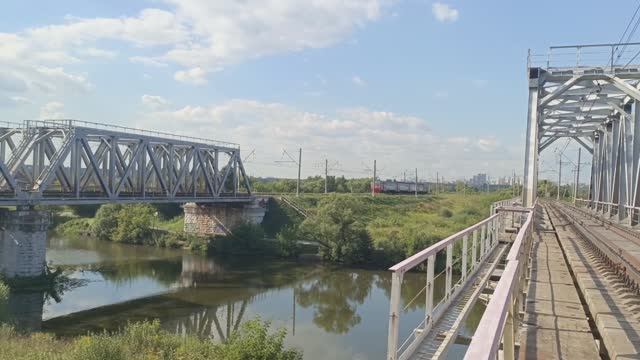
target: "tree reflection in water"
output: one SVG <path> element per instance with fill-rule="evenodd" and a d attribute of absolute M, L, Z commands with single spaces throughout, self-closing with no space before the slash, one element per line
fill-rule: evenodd
<path fill-rule="evenodd" d="M 313 323 L 328 332 L 342 334 L 347 333 L 351 328 L 360 323 L 361 319 L 357 312 L 357 306 L 362 304 L 369 294 L 376 276 L 371 272 L 364 271 L 354 272 L 347 270 L 327 270 L 321 273 L 317 279 L 298 284 L 295 289 L 297 304 L 304 308 L 315 307 Z"/>

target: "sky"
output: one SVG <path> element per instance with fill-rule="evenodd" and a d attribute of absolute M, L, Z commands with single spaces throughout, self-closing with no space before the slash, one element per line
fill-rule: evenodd
<path fill-rule="evenodd" d="M 522 173 L 527 104 L 526 66 L 528 49 L 543 54 L 549 46 L 617 42 L 638 2 L 632 1 L 573 1 L 283 0 L 196 0 L 102 1 L 84 0 L 6 2 L 0 15 L 0 120 L 18 122 L 26 119 L 69 118 L 106 124 L 116 124 L 240 143 L 248 173 L 258 176 L 296 177 L 298 148 L 302 148 L 302 177 L 324 174 L 325 158 L 329 165 L 329 175 L 370 176 L 375 159 L 380 178 L 415 177 L 416 167 L 420 179 L 434 179 L 437 173 L 446 179 L 467 178 L 482 171 L 496 177 Z M 556 178 L 556 154 L 551 147 L 541 159 L 541 177 Z M 569 144 L 565 153 L 574 160 L 577 146 Z M 570 168 L 563 171 L 569 182 Z"/>

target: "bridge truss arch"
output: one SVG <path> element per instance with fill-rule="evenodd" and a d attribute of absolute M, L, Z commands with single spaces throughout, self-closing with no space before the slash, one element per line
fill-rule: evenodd
<path fill-rule="evenodd" d="M 592 154 L 591 182 L 589 196 L 592 202 L 615 205 L 620 209 L 617 214 L 621 219 L 631 215 L 640 204 L 640 60 L 640 43 L 604 44 L 551 47 L 545 55 L 529 54 L 528 64 L 529 98 L 525 160 L 523 202 L 525 206 L 532 206 L 536 199 L 539 153 L 561 138 L 571 138 Z"/>

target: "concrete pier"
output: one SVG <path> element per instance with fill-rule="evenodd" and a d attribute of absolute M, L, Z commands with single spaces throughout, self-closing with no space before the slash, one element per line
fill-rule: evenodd
<path fill-rule="evenodd" d="M 46 247 L 47 231 L 50 220 L 50 215 L 48 211 L 41 211 L 29 209 L 19 209 L 14 211 L 4 210 L 0 211 L 0 272 L 8 278 L 21 277 L 36 277 L 44 274 L 46 262 Z"/>
<path fill-rule="evenodd" d="M 254 202 L 246 204 L 222 204 L 210 203 L 204 204 L 188 203 L 183 206 L 184 210 L 184 232 L 200 235 L 227 235 L 235 227 L 243 223 L 260 224 L 262 221 L 266 212 L 267 198 L 257 198 Z"/>

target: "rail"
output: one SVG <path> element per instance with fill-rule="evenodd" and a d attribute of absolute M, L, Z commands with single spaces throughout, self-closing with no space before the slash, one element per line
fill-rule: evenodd
<path fill-rule="evenodd" d="M 465 355 L 466 360 L 497 359 L 501 342 L 503 351 L 502 359 L 510 360 L 515 359 L 515 349 L 517 329 L 516 320 L 519 316 L 519 309 L 525 305 L 525 292 L 530 262 L 530 254 L 533 242 L 535 207 L 528 210 L 527 216 L 518 233 L 506 258 L 507 264 L 490 300 L 477 328 L 482 330 L 475 333 Z"/>
<path fill-rule="evenodd" d="M 403 360 L 412 354 L 427 334 L 433 325 L 443 314 L 450 302 L 459 294 L 461 289 L 468 283 L 478 269 L 498 243 L 497 238 L 497 230 L 503 213 L 496 213 L 478 223 L 456 233 L 442 240 L 393 266 L 389 269 L 392 273 L 388 345 L 388 360 Z M 398 348 L 400 315 L 418 297 L 425 291 L 425 317 L 414 329 L 403 343 Z M 404 274 L 409 271 L 426 263 L 426 285 L 420 292 L 401 309 L 401 291 Z M 435 279 L 441 275 L 445 275 L 444 288 L 444 294 L 438 303 L 434 305 Z M 435 275 L 436 257 L 446 255 L 446 262 L 444 270 Z M 453 267 L 461 261 L 460 279 L 453 285 Z"/>

